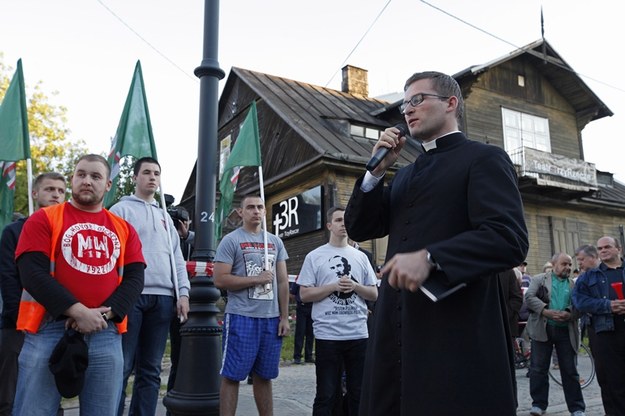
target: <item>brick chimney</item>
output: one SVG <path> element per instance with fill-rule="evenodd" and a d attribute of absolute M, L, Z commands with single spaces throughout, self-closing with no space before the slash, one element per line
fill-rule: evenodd
<path fill-rule="evenodd" d="M 351 65 L 347 65 L 342 68 L 342 92 L 368 97 L 368 81 L 367 77 L 368 71 Z"/>

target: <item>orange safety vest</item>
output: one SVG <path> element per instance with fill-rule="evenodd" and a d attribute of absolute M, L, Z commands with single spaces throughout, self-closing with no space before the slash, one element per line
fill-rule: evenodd
<path fill-rule="evenodd" d="M 38 330 L 46 312 L 45 308 L 40 304 L 25 290 L 23 290 L 19 306 L 18 317 L 16 325 L 17 330 L 23 330 L 30 333 L 36 333 Z M 65 203 L 47 207 L 41 209 L 46 213 L 51 230 L 50 272 L 53 277 L 55 276 L 55 258 L 56 246 L 63 227 L 63 215 Z M 120 284 L 123 276 L 123 272 L 126 242 L 128 238 L 129 232 L 126 222 L 124 220 L 105 210 L 109 218 L 113 224 L 120 241 L 120 255 L 117 266 L 118 276 L 118 285 Z M 127 332 L 127 317 L 120 323 L 116 323 L 119 334 Z"/>

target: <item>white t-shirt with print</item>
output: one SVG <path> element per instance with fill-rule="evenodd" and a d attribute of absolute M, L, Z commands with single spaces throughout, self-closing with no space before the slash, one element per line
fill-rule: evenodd
<path fill-rule="evenodd" d="M 350 246 L 336 247 L 329 244 L 325 244 L 309 253 L 306 257 L 298 278 L 298 284 L 302 286 L 317 287 L 335 283 L 342 275 L 346 275 L 363 286 L 375 286 L 377 278 L 366 255 L 362 252 Z M 365 300 L 354 292 L 347 293 L 333 292 L 328 297 L 313 303 L 312 313 L 314 336 L 319 339 L 326 340 L 350 340 L 368 338 L 367 321 L 367 306 Z"/>

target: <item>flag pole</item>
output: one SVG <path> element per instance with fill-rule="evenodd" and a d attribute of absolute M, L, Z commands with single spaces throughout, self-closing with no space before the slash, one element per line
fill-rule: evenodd
<path fill-rule="evenodd" d="M 28 194 L 27 198 L 28 200 L 29 216 L 33 214 L 34 210 L 32 195 L 32 185 L 33 180 L 32 175 L 32 162 L 31 158 L 27 158 L 26 160 L 27 170 L 27 180 Z"/>
<path fill-rule="evenodd" d="M 179 298 L 179 290 L 177 272 L 175 265 L 174 253 L 173 248 L 173 243 L 170 232 L 169 227 L 169 222 L 167 219 L 168 214 L 166 205 L 162 183 L 162 179 L 161 177 L 160 196 L 160 202 L 164 217 L 164 222 L 168 241 L 169 253 L 169 259 L 170 267 L 172 274 L 172 279 L 174 287 L 176 302 Z"/>
<path fill-rule="evenodd" d="M 268 242 L 267 231 L 266 214 L 262 219 L 264 246 L 265 270 L 269 270 L 268 249 Z M 265 203 L 264 186 L 262 166 L 258 166 L 259 181 L 260 193 L 260 197 L 264 205 Z"/>
<path fill-rule="evenodd" d="M 263 215 L 262 220 L 263 233 L 264 251 L 264 264 L 265 270 L 269 270 L 268 242 L 267 229 L 266 215 Z M 260 197 L 265 205 L 264 184 L 262 166 L 258 166 L 259 183 L 260 193 Z M 269 290 L 272 284 L 266 284 L 265 289 Z"/>

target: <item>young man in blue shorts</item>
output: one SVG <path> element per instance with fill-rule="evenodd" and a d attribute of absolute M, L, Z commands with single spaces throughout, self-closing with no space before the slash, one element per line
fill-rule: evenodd
<path fill-rule="evenodd" d="M 235 416 L 239 389 L 239 382 L 246 379 L 249 373 L 253 373 L 253 388 L 255 401 L 260 416 L 273 415 L 272 387 L 271 380 L 277 377 L 283 336 L 289 334 L 288 309 L 288 276 L 285 262 L 288 256 L 281 239 L 267 232 L 267 250 L 265 250 L 262 220 L 266 213 L 263 200 L 257 196 L 245 196 L 237 210 L 243 221 L 243 225 L 223 238 L 218 247 L 214 261 L 214 281 L 218 288 L 227 290 L 228 298 L 225 313 L 223 333 L 223 355 L 220 373 L 222 377 L 220 392 L 220 416 Z M 265 253 L 270 267 L 265 271 Z"/>

